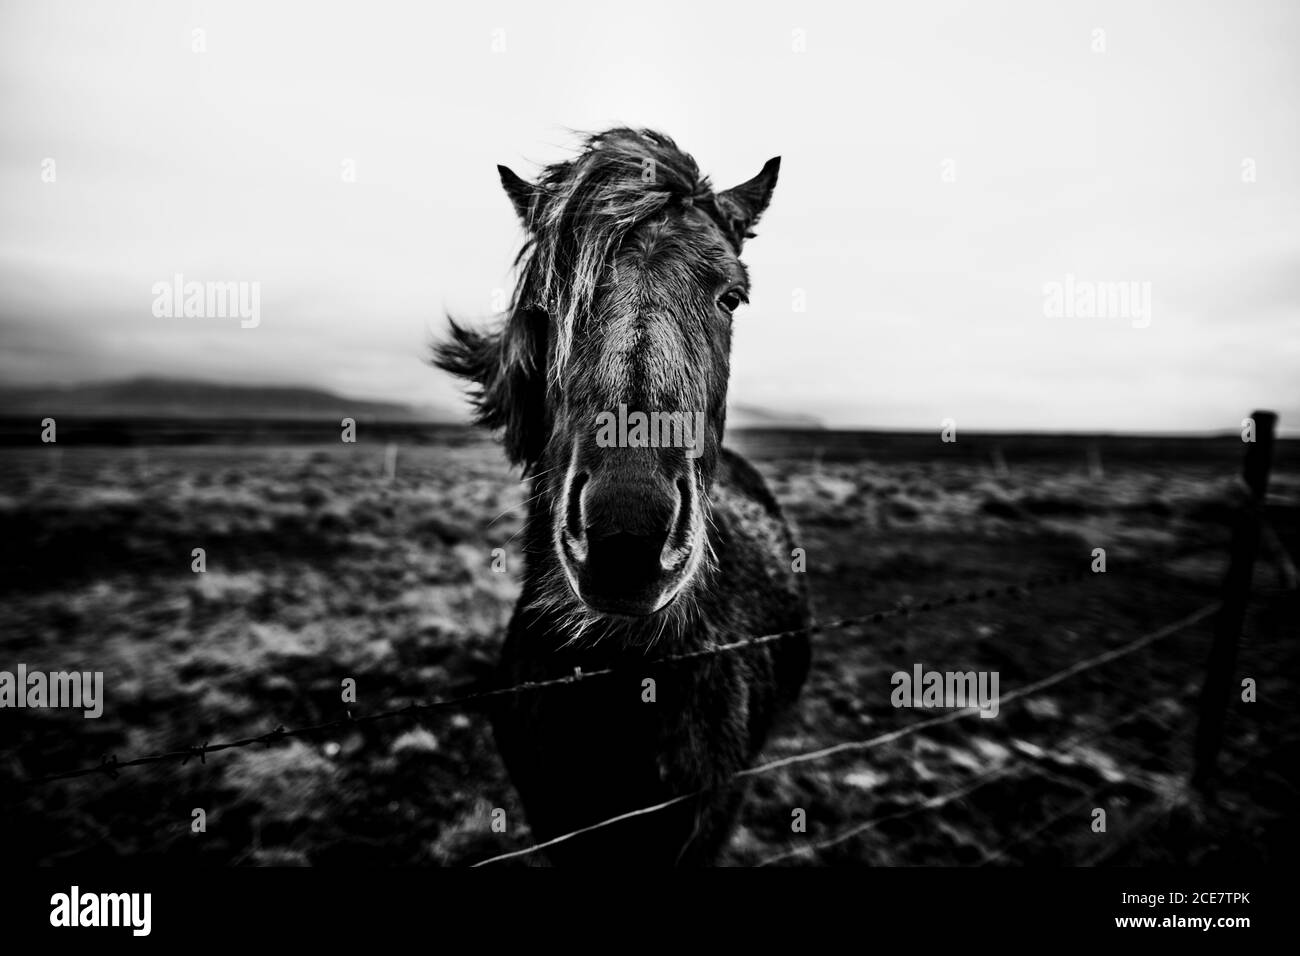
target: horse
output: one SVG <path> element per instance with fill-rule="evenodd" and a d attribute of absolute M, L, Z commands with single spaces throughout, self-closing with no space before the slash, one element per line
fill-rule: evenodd
<path fill-rule="evenodd" d="M 556 843 L 546 851 L 552 865 L 714 865 L 728 843 L 746 791 L 736 774 L 752 765 L 778 717 L 793 705 L 810 668 L 809 605 L 788 522 L 757 470 L 723 443 L 733 317 L 748 302 L 749 276 L 738 255 L 771 198 L 778 176 L 779 156 L 741 186 L 715 192 L 691 156 L 658 131 L 615 128 L 586 137 L 574 158 L 545 167 L 534 183 L 499 165 L 499 179 L 526 231 L 512 299 L 498 326 L 481 332 L 449 318 L 450 335 L 435 346 L 433 364 L 467 381 L 476 424 L 497 432 L 508 458 L 522 470 L 530 492 L 524 525 L 522 587 L 502 648 L 496 677 L 503 688 L 607 669 L 609 675 L 508 694 L 490 715 L 495 741 L 534 835 L 545 841 L 663 801 L 673 804 Z M 748 637 L 788 631 L 796 633 L 724 654 L 709 650 Z"/>

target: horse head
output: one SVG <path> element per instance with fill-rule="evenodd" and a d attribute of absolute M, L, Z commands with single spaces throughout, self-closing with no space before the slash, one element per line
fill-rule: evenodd
<path fill-rule="evenodd" d="M 715 193 L 692 159 L 663 134 L 616 128 L 589 138 L 577 158 L 546 167 L 534 184 L 499 166 L 500 179 L 528 234 L 517 261 L 519 276 L 512 304 L 500 328 L 486 334 L 452 323 L 452 336 L 436 350 L 438 365 L 471 381 L 477 422 L 500 432 L 509 457 L 532 477 L 544 507 L 532 513 L 544 522 L 552 602 L 577 600 L 589 617 L 635 618 L 656 615 L 680 600 L 710 562 L 708 492 L 717 468 L 724 428 L 733 315 L 748 301 L 749 277 L 738 255 L 776 186 L 779 159 L 771 159 L 756 177 L 734 188 Z"/>

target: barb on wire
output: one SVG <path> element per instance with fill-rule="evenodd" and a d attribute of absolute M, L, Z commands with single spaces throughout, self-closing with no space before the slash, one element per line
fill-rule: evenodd
<path fill-rule="evenodd" d="M 402 707 L 359 716 L 348 713 L 346 717 L 294 729 L 287 729 L 282 725 L 265 734 L 224 742 L 185 746 L 175 750 L 119 761 L 115 755 L 98 765 L 42 776 L 31 783 L 40 784 L 104 773 L 115 777 L 118 769 L 154 764 L 177 762 L 184 764 L 198 754 L 203 764 L 208 754 L 260 744 L 268 745 L 290 737 L 305 737 L 358 724 L 371 723 L 414 714 L 464 708 L 507 696 L 576 684 L 620 673 L 618 668 L 609 667 L 587 671 L 578 668 L 566 676 L 471 692 L 426 702 L 412 702 Z M 663 657 L 638 665 L 638 674 L 648 667 L 674 665 L 726 653 L 739 652 L 803 634 L 814 634 L 933 611 L 963 603 L 972 603 L 1004 596 L 1017 596 L 1039 588 L 1064 584 L 1092 576 L 1087 570 L 1034 577 L 1008 585 L 958 593 L 912 605 L 901 604 L 864 615 L 814 623 L 806 627 L 737 640 L 701 649 Z"/>
<path fill-rule="evenodd" d="M 1141 636 L 1119 647 L 1083 660 L 1001 697 L 1000 706 L 1030 697 L 1071 677 L 1133 653 L 1157 641 L 1178 633 L 1208 617 L 1218 609 L 1220 602 L 1213 602 L 1170 624 Z M 871 750 L 927 729 L 951 723 L 980 713 L 979 706 L 971 706 L 913 723 L 901 728 L 858 741 L 850 741 L 813 751 L 778 759 L 734 773 L 729 780 L 759 775 L 783 767 L 822 759 L 839 753 Z M 678 802 L 705 794 L 707 790 L 701 789 L 680 795 L 661 804 L 629 812 L 550 839 L 544 844 L 538 844 L 494 856 L 472 865 L 482 866 L 535 853 L 544 846 L 551 846 L 585 833 L 606 827 L 629 817 L 656 811 Z"/>

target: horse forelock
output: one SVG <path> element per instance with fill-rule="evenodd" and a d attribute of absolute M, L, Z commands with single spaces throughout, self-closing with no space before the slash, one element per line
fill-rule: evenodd
<path fill-rule="evenodd" d="M 707 177 L 701 176 L 695 160 L 665 135 L 652 131 L 620 128 L 589 136 L 577 158 L 545 167 L 538 181 L 538 199 L 529 215 L 529 240 L 519 254 L 519 280 L 514 308 L 543 311 L 549 316 L 555 340 L 555 358 L 548 370 L 553 385 L 563 380 L 572 351 L 575 329 L 581 316 L 590 312 L 599 287 L 615 251 L 629 234 L 673 205 L 698 206 L 710 216 L 717 217 L 716 200 Z"/>

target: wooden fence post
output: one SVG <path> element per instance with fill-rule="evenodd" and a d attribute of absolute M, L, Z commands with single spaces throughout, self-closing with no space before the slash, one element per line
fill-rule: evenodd
<path fill-rule="evenodd" d="M 1004 478 L 1009 477 L 1009 469 L 1004 454 L 1003 449 L 1001 445 L 995 445 L 991 452 L 991 459 L 994 475 L 999 478 Z"/>
<path fill-rule="evenodd" d="M 1229 697 L 1232 692 L 1237 646 L 1249 601 L 1253 568 L 1260 546 L 1262 521 L 1272 459 L 1276 413 L 1256 410 L 1252 415 L 1255 441 L 1247 443 L 1242 477 L 1249 491 L 1248 501 L 1235 521 L 1232 533 L 1229 567 L 1223 584 L 1222 605 L 1215 618 L 1214 636 L 1201 695 L 1195 746 L 1195 768 L 1191 783 L 1205 792 L 1213 792 Z"/>

